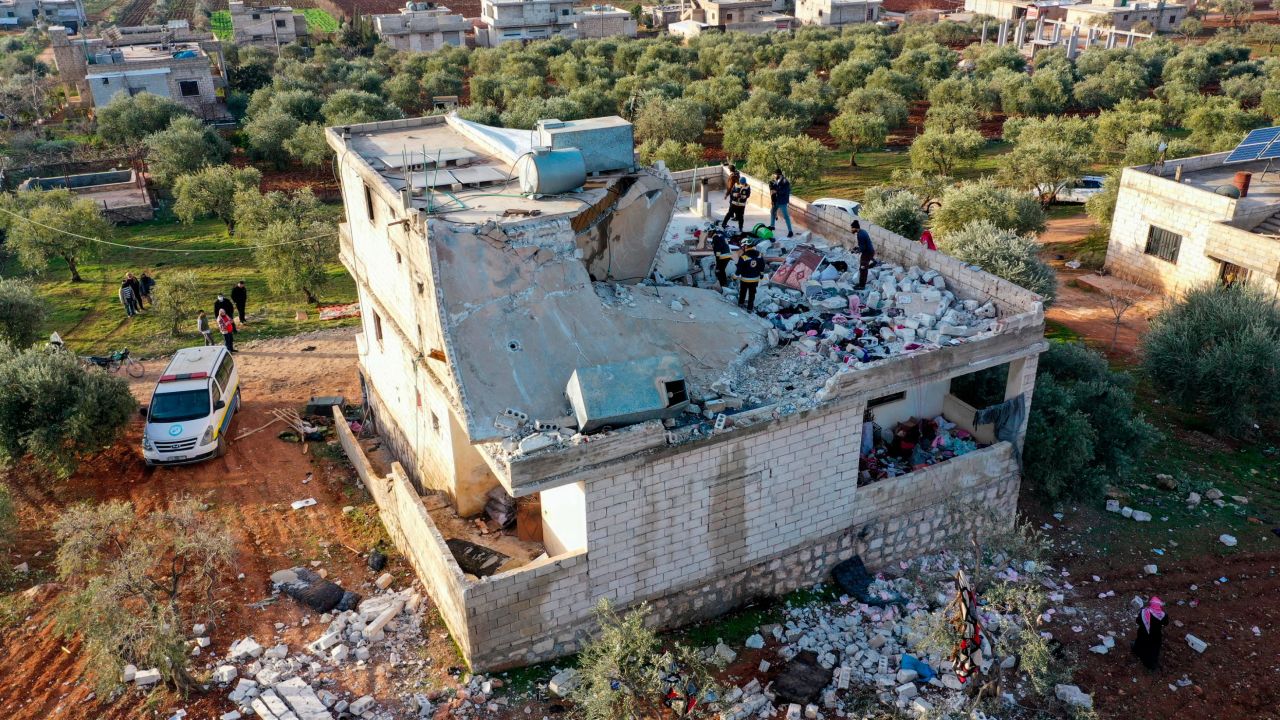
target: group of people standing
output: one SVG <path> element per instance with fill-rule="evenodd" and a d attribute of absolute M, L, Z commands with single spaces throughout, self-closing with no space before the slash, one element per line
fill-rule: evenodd
<path fill-rule="evenodd" d="M 725 195 L 729 202 L 729 208 L 721 224 L 727 228 L 731 221 L 736 220 L 740 231 L 744 230 L 746 205 L 751 195 L 751 189 L 746 178 L 731 163 L 729 167 L 729 175 Z M 781 214 L 786 224 L 789 237 L 793 237 L 794 233 L 789 211 L 789 204 L 791 192 L 791 182 L 780 168 L 775 170 L 769 182 L 770 200 L 770 214 L 769 229 L 774 231 L 777 218 Z"/>
<path fill-rule="evenodd" d="M 156 283 L 154 279 L 144 270 L 139 277 L 130 272 L 125 274 L 118 291 L 118 296 L 128 318 L 143 312 L 144 302 L 148 305 L 153 305 L 152 290 Z"/>
<path fill-rule="evenodd" d="M 241 325 L 248 324 L 245 317 L 247 302 L 247 290 L 244 281 L 240 281 L 230 290 L 230 298 L 223 294 L 218 294 L 213 306 L 215 323 L 229 352 L 237 352 L 234 346 L 234 336 L 239 331 L 236 321 L 237 314 Z M 202 309 L 197 316 L 197 327 L 203 338 L 206 346 L 215 344 L 207 315 Z"/>

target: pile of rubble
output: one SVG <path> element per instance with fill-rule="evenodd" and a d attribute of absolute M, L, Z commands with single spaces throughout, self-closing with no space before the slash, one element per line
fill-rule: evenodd
<path fill-rule="evenodd" d="M 822 718 L 849 717 L 845 702 L 854 696 L 864 700 L 873 695 L 885 707 L 914 716 L 942 717 L 954 712 L 958 717 L 969 700 L 965 683 L 953 672 L 950 660 L 938 649 L 926 648 L 922 632 L 928 614 L 945 613 L 954 596 L 954 584 L 949 579 L 960 563 L 948 554 L 916 559 L 912 577 L 889 579 L 879 575 L 868 589 L 869 604 L 843 595 L 836 601 L 788 607 L 781 623 L 761 626 L 746 642 L 746 647 L 773 649 L 782 670 L 766 685 L 757 677 L 740 687 L 731 687 L 721 700 L 721 720 L 746 720 L 753 717 Z M 1065 597 L 1044 566 L 1033 562 L 1015 563 L 999 557 L 982 572 L 1009 582 L 1057 588 L 1053 596 L 1060 606 Z M 980 612 L 985 627 L 997 634 L 1021 626 L 1022 619 L 1014 614 L 1004 615 L 986 606 Z M 1060 700 L 1087 707 L 1093 699 L 1075 686 L 1062 685 L 1056 691 Z M 1048 612 L 1040 621 L 1045 628 L 1076 613 L 1070 607 Z M 1010 704 L 1018 702 L 1022 684 L 1015 684 L 1003 700 Z M 993 658 L 1004 670 L 1016 667 L 1017 657 Z M 761 660 L 760 674 L 769 673 L 771 662 Z M 713 660 L 720 652 L 719 648 L 707 650 Z"/>
<path fill-rule="evenodd" d="M 222 715 L 220 720 L 235 720 L 253 715 L 264 720 L 333 720 L 339 717 L 355 717 L 367 720 L 391 720 L 393 713 L 377 707 L 373 696 L 352 697 L 337 690 L 334 674 L 348 667 L 366 667 L 376 652 L 385 655 L 386 662 L 393 667 L 403 664 L 412 647 L 421 645 L 422 594 L 416 590 L 390 591 L 390 575 L 382 575 L 374 585 L 383 592 L 366 598 L 355 609 L 321 615 L 320 620 L 327 625 L 321 634 L 298 652 L 281 642 L 267 649 L 251 636 L 234 642 L 213 672 L 213 682 L 230 689 L 228 697 L 239 709 Z M 433 705 L 424 695 L 409 698 L 421 717 L 432 717 Z"/>

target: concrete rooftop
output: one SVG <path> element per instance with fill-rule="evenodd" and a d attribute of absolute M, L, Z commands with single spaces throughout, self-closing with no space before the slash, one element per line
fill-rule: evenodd
<path fill-rule="evenodd" d="M 1219 165 L 1183 172 L 1182 182 L 1213 193 L 1219 188 L 1233 186 L 1234 176 L 1239 172 L 1253 173 L 1247 198 L 1280 205 L 1280 160 L 1278 158 L 1267 172 L 1268 161 L 1263 160 L 1225 165 Z M 1163 176 L 1168 179 L 1173 179 L 1172 161 L 1166 164 Z"/>

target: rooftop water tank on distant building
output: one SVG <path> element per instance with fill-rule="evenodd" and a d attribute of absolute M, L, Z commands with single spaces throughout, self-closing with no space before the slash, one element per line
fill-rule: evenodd
<path fill-rule="evenodd" d="M 576 148 L 553 149 L 546 147 L 536 147 L 520 161 L 520 184 L 522 193 L 537 195 L 555 195 L 570 192 L 583 186 L 587 173 L 582 153 Z"/>

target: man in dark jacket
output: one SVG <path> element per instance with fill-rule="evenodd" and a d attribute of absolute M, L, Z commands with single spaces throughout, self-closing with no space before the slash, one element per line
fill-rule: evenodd
<path fill-rule="evenodd" d="M 856 234 L 857 244 L 857 250 L 860 255 L 859 272 L 859 282 L 856 289 L 865 288 L 869 268 L 874 264 L 875 249 L 869 234 L 866 230 L 862 229 L 858 221 L 854 220 L 851 224 L 851 230 Z"/>
<path fill-rule="evenodd" d="M 142 295 L 142 299 L 145 299 L 150 305 L 154 306 L 154 301 L 152 291 L 157 282 L 144 270 L 139 279 Z"/>
<path fill-rule="evenodd" d="M 239 316 L 239 320 L 241 324 L 246 324 L 245 314 L 247 302 L 247 289 L 244 281 L 239 281 L 231 291 L 231 298 L 235 306 Z"/>
<path fill-rule="evenodd" d="M 726 232 L 715 229 L 712 233 L 712 248 L 714 255 L 716 279 L 721 288 L 727 287 L 728 281 L 726 272 L 727 266 L 733 259 L 733 253 L 728 241 Z"/>
<path fill-rule="evenodd" d="M 781 214 L 786 223 L 789 237 L 793 237 L 794 233 L 788 207 L 791 191 L 791 183 L 781 169 L 776 169 L 769 183 L 771 202 L 771 207 L 769 229 L 774 230 L 777 214 Z"/>
<path fill-rule="evenodd" d="M 744 228 L 745 222 L 744 218 L 745 208 L 751 194 L 751 190 L 745 177 L 739 177 L 738 182 L 731 190 L 729 196 L 730 206 L 721 225 L 727 228 L 731 220 L 736 219 L 739 226 L 740 233 Z"/>
<path fill-rule="evenodd" d="M 218 317 L 219 311 L 225 311 L 229 317 L 232 317 L 234 313 L 234 305 L 232 301 L 222 294 L 218 294 L 213 307 L 213 315 L 215 319 Z"/>
<path fill-rule="evenodd" d="M 744 244 L 744 249 L 737 262 L 737 275 L 739 284 L 738 295 L 738 305 L 750 312 L 754 312 L 754 305 L 757 289 L 765 270 L 766 264 L 764 257 L 756 247 L 753 239 L 747 239 Z"/>

